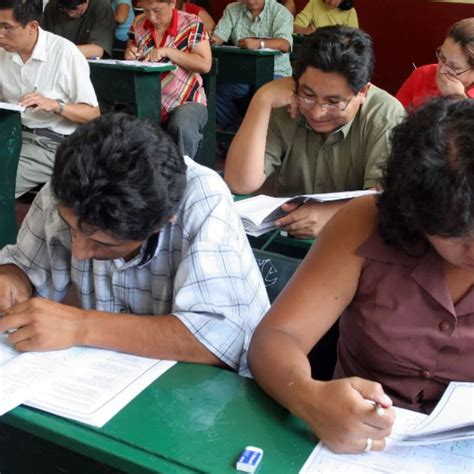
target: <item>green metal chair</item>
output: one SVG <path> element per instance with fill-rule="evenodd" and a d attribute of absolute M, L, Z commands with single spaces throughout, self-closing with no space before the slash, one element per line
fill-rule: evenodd
<path fill-rule="evenodd" d="M 262 275 L 270 302 L 272 303 L 283 289 L 296 270 L 301 260 L 270 252 L 258 249 L 252 249 Z M 331 380 L 337 359 L 337 342 L 339 335 L 339 331 L 338 322 L 336 322 L 311 350 L 308 355 L 311 366 L 312 373 L 312 377 L 319 380 Z"/>
<path fill-rule="evenodd" d="M 16 241 L 17 230 L 15 208 L 15 187 L 17 170 L 22 142 L 21 117 L 19 112 L 11 111 L 2 109 L 0 112 L 0 248 Z"/>

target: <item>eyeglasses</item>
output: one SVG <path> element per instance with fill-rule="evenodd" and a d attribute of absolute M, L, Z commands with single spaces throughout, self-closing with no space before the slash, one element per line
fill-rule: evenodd
<path fill-rule="evenodd" d="M 2 32 L 6 35 L 7 35 L 11 34 L 13 31 L 22 26 L 21 24 L 14 26 L 12 26 L 7 24 L 5 25 L 0 25 L 0 32 L 4 31 Z"/>
<path fill-rule="evenodd" d="M 312 110 L 316 106 L 320 107 L 323 110 L 328 113 L 337 114 L 345 111 L 354 97 L 354 96 L 346 100 L 341 101 L 332 103 L 322 103 L 308 97 L 297 95 L 296 97 L 298 102 L 301 109 L 307 111 Z"/>
<path fill-rule="evenodd" d="M 473 68 L 472 66 L 468 68 L 461 71 L 458 70 L 452 67 L 447 64 L 448 60 L 447 59 L 444 55 L 441 50 L 441 46 L 436 51 L 436 57 L 438 61 L 439 62 L 444 65 L 444 66 L 449 74 L 451 74 L 455 76 L 459 76 L 463 74 L 468 71 L 472 70 Z"/>

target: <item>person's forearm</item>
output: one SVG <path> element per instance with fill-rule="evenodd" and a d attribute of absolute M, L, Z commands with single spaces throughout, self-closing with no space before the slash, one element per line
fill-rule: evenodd
<path fill-rule="evenodd" d="M 101 58 L 104 54 L 104 49 L 101 47 L 95 44 L 86 44 L 84 45 L 78 45 L 79 49 L 86 58 Z"/>
<path fill-rule="evenodd" d="M 290 44 L 287 40 L 280 38 L 272 38 L 270 39 L 266 39 L 264 40 L 265 44 L 265 47 L 271 49 L 278 50 L 285 53 L 289 52 L 291 48 Z"/>
<path fill-rule="evenodd" d="M 212 58 L 210 54 L 208 58 L 196 53 L 190 53 L 181 51 L 174 48 L 169 48 L 167 55 L 170 61 L 188 71 L 198 73 L 206 73 L 210 71 L 212 64 Z"/>
<path fill-rule="evenodd" d="M 293 338 L 283 331 L 275 329 L 263 329 L 258 329 L 254 334 L 248 356 L 249 366 L 253 376 L 262 389 L 269 395 L 295 415 L 301 417 L 299 393 L 306 382 L 312 382 L 311 369 L 308 358 Z"/>
<path fill-rule="evenodd" d="M 100 114 L 100 110 L 98 106 L 94 107 L 86 104 L 80 104 L 66 103 L 63 110 L 61 114 L 62 117 L 71 121 L 72 122 L 80 124 L 85 123 L 99 116 Z"/>
<path fill-rule="evenodd" d="M 225 181 L 234 193 L 243 194 L 251 193 L 259 189 L 264 182 L 266 177 L 264 170 L 264 163 L 267 132 L 272 108 L 270 104 L 264 98 L 262 93 L 258 91 L 252 100 L 242 123 L 230 146 L 226 159 L 225 168 Z"/>
<path fill-rule="evenodd" d="M 116 314 L 90 310 L 84 312 L 84 317 L 78 327 L 77 338 L 77 345 L 81 345 L 111 349 L 148 357 L 208 364 L 222 366 L 225 365 L 202 344 L 198 341 L 178 318 L 172 315 L 140 316 L 128 314 Z"/>
<path fill-rule="evenodd" d="M 14 285 L 18 292 L 28 298 L 32 296 L 33 292 L 33 286 L 29 278 L 26 273 L 14 264 L 6 264 L 4 265 L 0 265 L 0 275 L 4 275 L 9 277 L 14 280 Z"/>
<path fill-rule="evenodd" d="M 294 24 L 294 32 L 300 34 L 306 34 L 308 27 L 298 25 Z"/>

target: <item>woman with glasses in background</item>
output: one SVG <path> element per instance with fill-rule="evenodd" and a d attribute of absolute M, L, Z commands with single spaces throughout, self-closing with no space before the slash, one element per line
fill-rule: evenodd
<path fill-rule="evenodd" d="M 436 52 L 437 64 L 426 65 L 415 69 L 399 90 L 396 96 L 407 109 L 414 110 L 432 97 L 451 94 L 458 94 L 467 98 L 474 98 L 474 18 L 466 18 L 456 23 L 451 27 L 445 40 Z"/>

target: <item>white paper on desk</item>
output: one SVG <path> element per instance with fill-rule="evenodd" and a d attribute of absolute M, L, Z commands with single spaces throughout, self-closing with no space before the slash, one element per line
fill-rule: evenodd
<path fill-rule="evenodd" d="M 4 414 L 22 403 L 49 383 L 55 378 L 60 376 L 71 367 L 71 350 L 42 353 L 29 352 L 20 354 L 7 342 L 7 335 L 0 335 L 0 415 Z"/>
<path fill-rule="evenodd" d="M 25 111 L 26 109 L 25 107 L 17 104 L 14 104 L 0 101 L 0 109 L 15 111 L 20 112 L 20 113 Z"/>
<path fill-rule="evenodd" d="M 427 444 L 435 442 L 461 440 L 470 438 L 474 438 L 474 383 L 462 382 L 451 382 L 433 411 L 417 429 L 411 431 L 403 436 L 399 436 L 397 440 L 398 444 L 412 445 Z"/>
<path fill-rule="evenodd" d="M 97 60 L 89 60 L 90 63 L 105 64 L 126 66 L 130 66 L 142 68 L 151 68 L 159 70 L 164 68 L 168 66 L 173 63 L 168 61 L 164 62 L 147 62 L 136 60 L 125 60 L 103 59 Z"/>
<path fill-rule="evenodd" d="M 392 446 L 381 452 L 373 452 L 357 454 L 334 454 L 322 442 L 316 447 L 301 470 L 300 474 L 379 474 L 385 473 L 404 474 L 408 473 L 429 474 L 472 474 L 474 470 L 474 441 L 470 440 L 424 446 Z"/>
<path fill-rule="evenodd" d="M 300 474 L 351 474 L 388 473 L 403 474 L 407 473 L 432 474 L 472 474 L 474 470 L 474 441 L 472 440 L 435 444 L 424 446 L 400 446 L 389 440 L 386 449 L 380 452 L 371 451 L 367 453 L 353 454 L 336 454 L 331 451 L 322 443 L 318 444 L 300 471 Z M 426 421 L 427 415 L 396 408 L 396 416 L 393 431 L 400 434 L 414 431 Z"/>
<path fill-rule="evenodd" d="M 74 371 L 70 372 L 59 380 L 55 380 L 48 386 L 27 401 L 27 405 L 58 415 L 98 427 L 102 426 L 108 421 L 145 388 L 175 364 L 175 361 L 167 361 L 147 358 L 106 350 L 88 348 L 81 356 L 79 363 Z"/>

